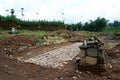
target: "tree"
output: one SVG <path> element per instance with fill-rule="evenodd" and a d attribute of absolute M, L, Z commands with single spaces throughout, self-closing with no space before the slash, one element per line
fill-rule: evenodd
<path fill-rule="evenodd" d="M 99 17 L 94 21 L 95 25 L 95 31 L 100 31 L 106 27 L 108 20 L 104 19 L 106 18 L 101 18 Z"/>
<path fill-rule="evenodd" d="M 115 20 L 113 24 L 113 27 L 118 27 L 119 25 L 119 21 Z"/>
<path fill-rule="evenodd" d="M 76 24 L 76 26 L 77 30 L 81 30 L 82 28 L 82 23 L 80 22 Z"/>
<path fill-rule="evenodd" d="M 108 20 L 107 20 L 104 18 L 102 18 L 98 17 L 97 19 L 93 21 L 91 20 L 90 19 L 88 23 L 87 21 L 84 25 L 84 30 L 89 31 L 97 31 L 95 32 L 100 31 L 106 27 Z"/>

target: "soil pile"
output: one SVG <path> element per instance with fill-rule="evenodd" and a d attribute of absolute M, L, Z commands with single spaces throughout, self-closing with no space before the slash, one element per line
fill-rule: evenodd
<path fill-rule="evenodd" d="M 10 37 L 4 39 L 0 41 L 0 53 L 2 54 L 4 54 L 7 55 L 5 54 L 9 55 L 13 55 L 19 52 L 32 48 L 35 44 L 35 42 L 31 40 L 21 36 L 17 35 Z"/>
<path fill-rule="evenodd" d="M 107 51 L 108 55 L 114 58 L 119 58 L 120 56 L 120 44 L 117 44 L 116 46 L 108 50 Z"/>
<path fill-rule="evenodd" d="M 120 40 L 120 34 L 118 33 L 119 34 L 115 33 L 117 34 L 100 34 L 105 37 L 105 40 Z"/>
<path fill-rule="evenodd" d="M 45 78 L 50 78 L 50 77 L 54 78 L 54 74 L 55 76 L 58 72 L 54 69 L 42 67 L 34 64 L 29 63 L 25 63 L 17 60 L 16 59 L 3 56 L 0 55 L 0 80 L 2 79 L 3 80 L 45 80 Z M 48 79 L 51 80 L 55 80 L 53 79 Z M 49 74 L 51 75 L 48 75 Z"/>
<path fill-rule="evenodd" d="M 83 36 L 84 35 L 79 32 L 75 31 L 76 32 L 72 32 L 69 36 L 69 41 L 72 42 L 80 42 L 85 40 L 85 37 Z"/>
<path fill-rule="evenodd" d="M 120 34 L 114 34 L 114 35 L 113 39 L 116 40 L 120 40 Z"/>
<path fill-rule="evenodd" d="M 69 42 L 80 42 L 85 40 L 85 36 L 81 33 L 78 31 L 70 32 L 66 30 L 58 30 L 60 31 L 55 31 L 47 34 L 43 36 L 43 38 L 38 42 L 42 43 L 44 45 L 49 45 L 58 43 Z M 41 42 L 41 41 L 42 41 L 43 42 Z"/>

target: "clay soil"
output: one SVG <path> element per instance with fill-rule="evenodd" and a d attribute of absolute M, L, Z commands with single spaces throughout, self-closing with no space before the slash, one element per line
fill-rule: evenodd
<path fill-rule="evenodd" d="M 76 69 L 74 64 L 73 61 L 69 61 L 68 64 L 64 65 L 64 67 L 60 69 L 58 68 L 47 67 L 43 66 L 37 65 L 33 63 L 24 62 L 19 60 L 18 57 L 24 57 L 28 58 L 32 56 L 35 56 L 39 54 L 39 55 L 52 50 L 60 48 L 64 46 L 68 46 L 73 44 L 75 43 L 64 43 L 55 45 L 39 47 L 37 49 L 34 44 L 35 44 L 35 42 L 31 40 L 18 36 L 14 36 L 5 39 L 1 41 L 0 42 L 0 76 L 0 80 L 120 80 L 120 48 L 119 44 L 113 47 L 108 49 L 108 44 L 106 48 L 106 53 L 108 66 L 109 66 L 107 71 L 105 72 L 101 72 L 95 71 L 97 72 L 87 71 L 79 71 Z M 29 52 L 30 51 L 35 53 L 37 54 L 31 54 L 28 56 L 26 55 L 29 55 L 25 53 Z M 108 41 L 107 41 L 108 43 L 110 42 Z M 37 53 L 40 52 L 42 53 Z"/>

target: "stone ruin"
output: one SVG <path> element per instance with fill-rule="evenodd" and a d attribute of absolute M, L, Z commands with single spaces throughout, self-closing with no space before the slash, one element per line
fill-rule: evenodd
<path fill-rule="evenodd" d="M 102 41 L 99 41 L 101 40 L 96 37 L 96 36 L 92 37 L 95 39 L 91 39 L 87 41 L 84 41 L 83 44 L 79 47 L 81 51 L 78 58 L 77 56 L 76 58 L 76 62 L 78 65 L 78 69 L 81 70 L 93 70 L 97 71 L 95 70 L 100 71 L 105 71 L 106 69 L 106 65 L 105 54 L 103 45 L 104 45 Z"/>

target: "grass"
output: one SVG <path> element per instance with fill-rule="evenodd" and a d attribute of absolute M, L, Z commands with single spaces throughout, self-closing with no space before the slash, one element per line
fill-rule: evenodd
<path fill-rule="evenodd" d="M 38 31 L 24 30 L 16 30 L 16 34 L 21 36 L 26 37 L 32 40 L 33 40 L 38 43 L 42 44 L 43 42 L 42 43 L 43 37 L 46 37 L 43 35 L 50 34 L 51 34 L 51 32 L 36 30 Z M 80 31 L 80 33 L 84 35 L 86 38 L 90 38 L 91 37 L 95 34 L 96 35 L 98 35 L 102 33 L 103 34 L 109 34 L 120 33 L 119 28 L 118 31 L 114 30 L 112 31 L 108 30 L 110 31 L 105 31 L 105 30 L 102 32 L 94 32 L 84 31 Z M 11 34 L 9 34 L 10 30 L 4 30 L 0 29 L 0 40 L 1 40 L 7 37 L 14 36 Z M 57 37 L 57 34 L 55 34 L 56 35 Z M 62 32 L 61 31 L 61 33 L 62 33 Z M 58 35 L 58 36 L 59 36 L 60 35 Z"/>
<path fill-rule="evenodd" d="M 16 30 L 16 34 L 27 38 L 32 40 L 36 42 L 36 46 L 42 46 L 44 42 L 45 43 L 47 44 L 45 45 L 51 45 L 55 43 L 55 42 L 58 43 L 61 41 L 62 42 L 63 41 L 64 43 L 65 40 L 56 34 L 53 35 L 55 36 L 48 35 L 52 33 L 53 32 L 41 31 L 40 30 L 36 31 L 24 30 Z M 14 36 L 11 34 L 9 34 L 10 30 L 0 30 L 0 34 L 1 32 L 0 37 L 1 40 L 7 37 Z"/>
<path fill-rule="evenodd" d="M 36 41 L 37 40 L 45 34 L 48 32 L 44 31 L 37 31 L 23 30 L 16 30 L 16 34 L 19 35 L 29 38 Z M 12 36 L 12 34 L 9 34 L 10 30 L 0 30 L 0 40 L 5 38 L 8 37 Z"/>
<path fill-rule="evenodd" d="M 99 32 L 95 32 L 83 31 L 79 31 L 87 38 L 89 38 L 93 36 L 94 35 L 99 35 Z"/>
<path fill-rule="evenodd" d="M 104 32 L 112 34 L 120 33 L 120 27 L 114 27 L 112 28 L 106 28 L 101 32 Z"/>
<path fill-rule="evenodd" d="M 10 36 L 12 35 L 8 34 L 9 30 L 4 30 L 0 29 L 0 40 L 1 40 Z"/>

